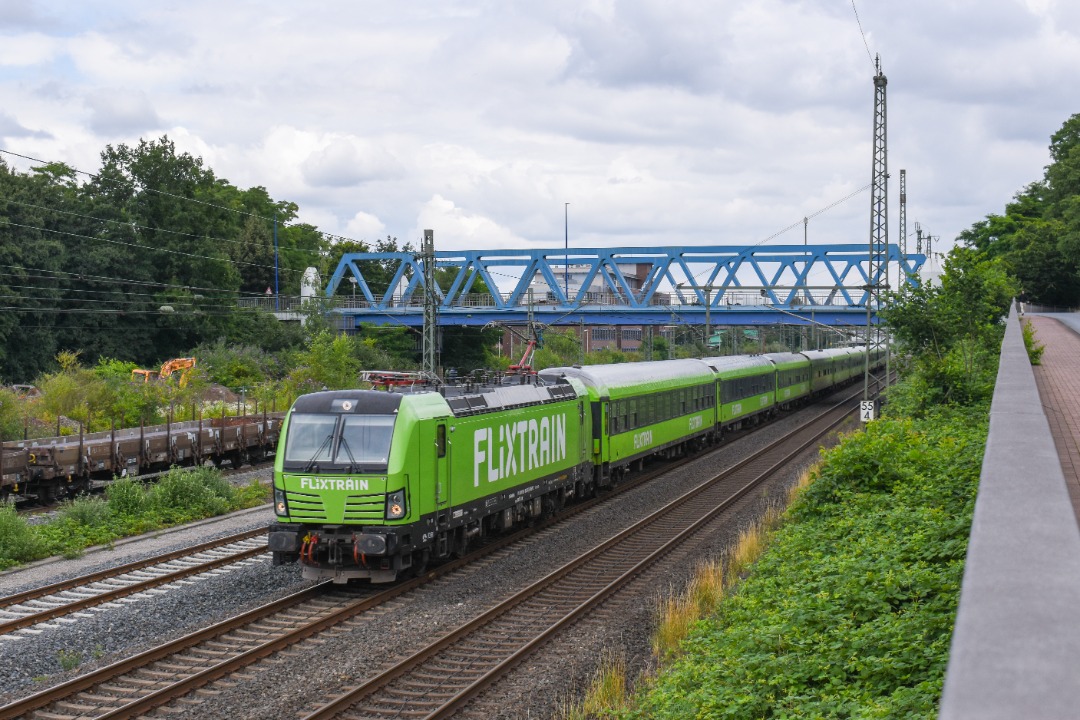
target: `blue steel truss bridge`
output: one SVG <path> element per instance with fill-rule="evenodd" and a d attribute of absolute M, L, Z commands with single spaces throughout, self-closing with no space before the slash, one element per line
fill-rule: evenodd
<path fill-rule="evenodd" d="M 821 324 L 835 326 L 865 325 L 868 290 L 874 285 L 895 289 L 899 283 L 915 284 L 926 255 L 900 255 L 897 245 L 887 245 L 886 258 L 877 258 L 878 276 L 869 277 L 869 245 L 835 244 L 827 245 L 722 246 L 507 250 L 437 251 L 435 255 L 438 324 L 442 326 L 524 325 L 530 318 L 545 325 L 728 325 Z M 339 327 L 350 329 L 364 323 L 423 326 L 425 287 L 422 255 L 401 252 L 345 254 L 325 289 L 330 312 L 341 316 Z M 382 278 L 383 292 L 372 290 L 376 278 Z M 349 293 L 338 290 L 344 281 Z"/>

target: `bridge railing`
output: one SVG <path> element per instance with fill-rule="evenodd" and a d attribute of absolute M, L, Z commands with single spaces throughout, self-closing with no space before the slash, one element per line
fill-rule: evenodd
<path fill-rule="evenodd" d="M 939 716 L 940 720 L 1013 720 L 1017 718 L 1074 718 L 1080 711 L 1080 624 L 1075 620 L 1080 603 L 1080 532 L 1068 495 L 1062 468 L 1023 342 L 1021 327 L 1015 307 L 1010 314 L 991 408 L 990 423 Z"/>
<path fill-rule="evenodd" d="M 239 298 L 238 307 L 282 313 L 297 313 L 303 311 L 305 302 L 317 302 L 323 310 L 362 314 L 369 312 L 376 314 L 397 311 L 409 313 L 421 313 L 424 299 L 420 294 L 395 293 L 388 296 L 375 294 L 372 302 L 361 296 L 343 295 L 310 299 L 297 296 L 273 295 Z M 712 310 L 718 313 L 738 307 L 765 307 L 771 304 L 770 299 L 757 291 L 748 290 L 744 292 L 728 291 L 723 300 L 712 305 Z M 796 309 L 847 307 L 846 303 L 832 292 L 806 290 L 798 293 L 790 307 Z M 702 308 L 704 304 L 697 296 L 663 292 L 656 292 L 649 301 L 653 308 L 666 308 L 676 312 L 681 308 Z M 581 293 L 577 307 L 619 308 L 628 306 L 625 298 L 618 294 L 606 291 Z M 493 309 L 497 307 L 495 296 L 489 293 L 470 293 L 456 296 L 449 307 L 443 306 L 440 310 L 456 309 Z M 556 308 L 565 309 L 556 294 L 548 292 L 532 298 L 536 309 Z M 501 293 L 497 296 L 506 307 L 513 301 L 513 293 Z M 518 309 L 527 310 L 527 299 L 519 297 Z"/>

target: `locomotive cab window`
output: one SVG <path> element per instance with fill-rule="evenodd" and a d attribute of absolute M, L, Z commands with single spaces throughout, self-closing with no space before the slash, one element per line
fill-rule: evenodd
<path fill-rule="evenodd" d="M 394 415 L 347 415 L 294 413 L 290 420 L 283 461 L 284 468 L 293 471 L 308 471 L 316 465 L 323 465 L 322 471 L 337 469 L 343 472 L 372 472 L 384 470 L 387 466 L 395 419 Z"/>
<path fill-rule="evenodd" d="M 325 462 L 330 461 L 332 449 L 332 439 L 337 425 L 337 415 L 294 414 L 290 421 L 285 451 L 284 462 L 291 465 L 304 465 L 315 462 Z"/>
<path fill-rule="evenodd" d="M 341 434 L 334 461 L 339 464 L 375 465 L 385 467 L 388 459 L 395 417 L 391 415 L 345 415 L 343 419 Z"/>

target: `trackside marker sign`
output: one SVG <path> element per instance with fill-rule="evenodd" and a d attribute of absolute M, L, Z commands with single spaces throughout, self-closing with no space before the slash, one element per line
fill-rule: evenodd
<path fill-rule="evenodd" d="M 875 401 L 872 400 L 868 401 L 860 401 L 860 418 L 862 422 L 869 422 L 875 419 L 876 416 Z"/>

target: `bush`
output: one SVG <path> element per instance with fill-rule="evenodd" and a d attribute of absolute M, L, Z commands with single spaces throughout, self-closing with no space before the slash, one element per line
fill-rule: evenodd
<path fill-rule="evenodd" d="M 105 495 L 109 506 L 114 516 L 134 518 L 144 513 L 148 505 L 146 491 L 142 483 L 128 476 L 114 481 L 106 488 Z"/>
<path fill-rule="evenodd" d="M 193 519 L 224 514 L 230 510 L 237 491 L 213 468 L 199 468 L 188 471 L 173 468 L 159 479 L 149 492 L 149 505 L 166 522 L 182 522 Z"/>
<path fill-rule="evenodd" d="M 950 406 L 927 410 L 923 419 L 880 419 L 826 452 L 816 478 L 791 508 L 788 522 L 773 536 L 768 550 L 735 592 L 724 599 L 714 615 L 699 622 L 681 647 L 684 653 L 666 672 L 648 682 L 634 709 L 618 715 L 625 718 L 900 717 L 935 717 L 943 682 L 987 426 L 987 405 L 968 407 Z"/>
<path fill-rule="evenodd" d="M 26 521 L 17 514 L 14 504 L 10 503 L 0 503 L 0 569 L 4 569 L 45 556 L 41 544 Z"/>
<path fill-rule="evenodd" d="M 72 523 L 84 526 L 94 526 L 107 525 L 111 517 L 110 506 L 104 498 L 96 497 L 82 496 L 62 504 L 59 510 L 59 517 Z"/>

